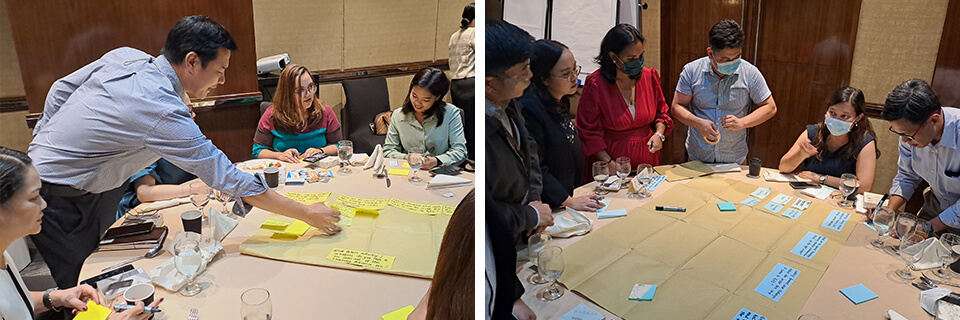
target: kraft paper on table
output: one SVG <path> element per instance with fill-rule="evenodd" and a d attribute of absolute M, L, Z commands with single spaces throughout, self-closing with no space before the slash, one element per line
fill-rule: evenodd
<path fill-rule="evenodd" d="M 615 314 L 628 319 L 665 318 L 700 319 L 705 318 L 732 319 L 742 307 L 771 319 L 796 317 L 826 269 L 839 252 L 861 216 L 853 215 L 839 232 L 820 226 L 832 210 L 851 212 L 828 203 L 817 200 L 796 220 L 762 209 L 775 197 L 767 197 L 753 207 L 739 204 L 759 186 L 716 176 L 705 176 L 673 187 L 667 192 L 630 211 L 628 215 L 588 234 L 564 250 L 566 269 L 558 281 Z M 754 291 L 778 263 L 800 270 L 800 275 L 777 302 Z M 809 231 L 828 238 L 810 260 L 790 252 Z M 628 300 L 627 296 L 635 283 L 657 284 L 658 288 L 654 301 L 642 302 Z M 737 211 L 719 212 L 716 202 L 734 201 Z M 686 212 L 655 211 L 656 206 L 686 207 Z"/>
<path fill-rule="evenodd" d="M 667 176 L 666 181 L 671 182 L 693 178 L 711 174 L 715 172 L 714 170 L 699 160 L 697 160 L 679 164 L 655 166 L 654 168 L 659 174 Z"/>
<path fill-rule="evenodd" d="M 429 214 L 425 212 L 413 212 L 385 204 L 394 199 L 366 199 L 334 194 L 328 197 L 327 206 L 347 206 L 341 200 L 350 204 L 371 206 L 379 209 L 379 215 L 363 214 L 353 215 L 351 226 L 343 226 L 343 231 L 335 235 L 328 235 L 315 228 L 310 228 L 304 235 L 292 240 L 276 239 L 270 237 L 278 230 L 261 229 L 240 245 L 240 252 L 244 254 L 285 261 L 355 270 L 364 270 L 425 278 L 432 278 L 441 241 L 450 216 L 446 214 Z M 357 265 L 337 262 L 326 259 L 335 248 L 354 250 L 395 257 L 390 269 L 369 268 Z M 292 223 L 293 219 L 273 213 L 268 219 L 273 221 Z M 450 207 L 442 205 L 425 205 L 425 207 L 437 206 Z"/>

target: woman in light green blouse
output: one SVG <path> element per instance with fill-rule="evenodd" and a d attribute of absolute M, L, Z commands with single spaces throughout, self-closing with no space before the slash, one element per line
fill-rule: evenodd
<path fill-rule="evenodd" d="M 466 143 L 460 109 L 442 100 L 451 85 L 443 71 L 435 68 L 424 68 L 414 76 L 403 105 L 398 111 L 393 112 L 384 147 L 385 158 L 406 159 L 407 150 L 417 147 L 423 148 L 426 153 L 422 169 L 427 170 L 438 166 L 457 165 L 466 158 Z"/>

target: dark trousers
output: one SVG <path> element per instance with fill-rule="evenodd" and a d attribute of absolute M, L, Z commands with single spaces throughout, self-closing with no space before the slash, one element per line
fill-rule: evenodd
<path fill-rule="evenodd" d="M 47 207 L 43 212 L 41 232 L 30 237 L 48 266 L 58 287 L 69 288 L 76 286 L 82 266 L 87 257 L 97 249 L 100 238 L 116 219 L 117 208 L 128 184 L 106 192 L 95 194 L 73 188 L 74 187 L 43 182 L 40 194 L 47 203 Z"/>
<path fill-rule="evenodd" d="M 462 117 L 465 137 L 467 142 L 468 159 L 475 160 L 475 142 L 474 138 L 475 124 L 475 100 L 474 102 L 475 94 L 474 90 L 475 76 L 469 78 L 452 80 L 450 89 L 451 93 L 451 99 L 454 105 L 463 110 Z"/>

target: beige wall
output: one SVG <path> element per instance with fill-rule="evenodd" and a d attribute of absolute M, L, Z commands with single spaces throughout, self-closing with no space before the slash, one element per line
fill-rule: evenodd
<path fill-rule="evenodd" d="M 898 147 L 899 137 L 888 131 L 889 123 L 883 119 L 870 118 L 870 123 L 877 135 L 877 146 L 881 152 L 881 156 L 877 161 L 877 167 L 872 192 L 882 194 L 888 192 L 892 184 L 892 180 L 895 176 L 897 172 L 897 162 L 899 158 Z"/>
<path fill-rule="evenodd" d="M 32 138 L 32 130 L 26 127 L 25 117 L 28 111 L 19 111 L 13 112 L 0 113 L 0 146 L 22 151 L 26 151 Z"/>
<path fill-rule="evenodd" d="M 0 5 L 0 97 L 8 97 L 25 96 L 25 94 L 15 47 L 13 42 L 12 33 L 9 20 L 5 6 L 5 1 L 4 4 Z"/>
<path fill-rule="evenodd" d="M 641 25 L 642 33 L 645 39 L 645 55 L 644 53 L 645 66 L 656 69 L 660 73 L 661 43 L 661 0 L 651 0 L 645 1 L 648 5 L 648 10 L 640 10 L 642 19 Z"/>

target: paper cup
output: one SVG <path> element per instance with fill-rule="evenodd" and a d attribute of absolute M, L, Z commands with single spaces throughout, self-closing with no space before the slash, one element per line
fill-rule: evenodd
<path fill-rule="evenodd" d="M 135 305 L 135 301 L 142 301 L 144 305 L 150 305 L 154 300 L 154 296 L 155 288 L 152 283 L 142 283 L 133 286 L 126 290 L 124 294 L 124 298 L 128 304 Z"/>

